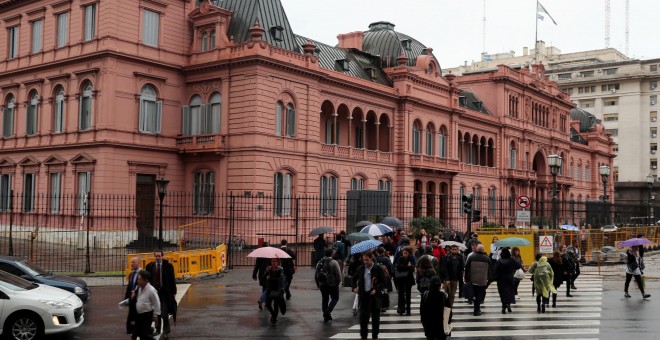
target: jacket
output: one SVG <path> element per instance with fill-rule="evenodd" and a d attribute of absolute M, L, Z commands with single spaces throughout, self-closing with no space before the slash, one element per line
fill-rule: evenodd
<path fill-rule="evenodd" d="M 168 313 L 173 315 L 173 318 L 176 322 L 177 306 L 175 296 L 177 293 L 177 288 L 175 280 L 175 275 L 173 266 L 168 261 L 163 259 L 161 267 L 161 288 L 157 290 L 162 304 L 166 304 Z M 146 266 L 146 270 L 153 276 L 151 282 L 155 282 L 153 277 L 156 272 L 156 262 L 151 262 Z"/>
<path fill-rule="evenodd" d="M 258 279 L 260 286 L 265 287 L 266 284 L 264 275 L 266 271 L 266 269 L 270 264 L 270 259 L 266 258 L 257 258 L 254 266 L 252 276 L 254 280 Z"/>
<path fill-rule="evenodd" d="M 406 259 L 402 254 L 397 260 L 395 264 L 395 278 L 397 282 L 401 282 L 403 280 L 411 285 L 415 285 L 414 272 L 416 268 L 414 257 L 410 256 Z M 402 278 L 398 278 L 396 272 L 404 272 L 408 274 Z"/>
<path fill-rule="evenodd" d="M 323 264 L 327 262 L 328 268 L 328 274 L 326 282 L 319 282 L 317 277 L 315 274 L 315 281 L 317 286 L 323 285 L 324 286 L 329 286 L 334 287 L 340 285 L 342 281 L 342 277 L 339 265 L 337 261 L 330 257 L 323 257 L 317 264 L 316 268 L 316 272 L 318 272 Z"/>
<path fill-rule="evenodd" d="M 465 262 L 463 255 L 459 253 L 455 255 L 451 254 L 444 258 L 444 265 L 445 269 L 444 271 L 446 274 L 446 279 L 450 281 L 459 281 L 462 277 L 464 272 Z"/>
<path fill-rule="evenodd" d="M 371 269 L 372 287 L 377 293 L 381 293 L 386 290 L 386 284 L 384 278 L 384 274 L 381 268 L 374 263 Z M 362 264 L 356 271 L 352 278 L 353 280 L 352 287 L 354 288 L 352 289 L 359 288 L 358 293 L 360 295 L 370 294 L 370 292 L 365 292 L 364 277 L 366 267 Z"/>
<path fill-rule="evenodd" d="M 483 252 L 475 252 L 467 261 L 465 268 L 466 282 L 469 282 L 477 286 L 488 286 L 493 280 L 493 272 L 492 263 L 489 257 Z"/>
<path fill-rule="evenodd" d="M 281 263 L 284 271 L 285 276 L 292 276 L 295 272 L 295 268 L 296 252 L 291 249 L 285 246 L 280 248 L 282 250 L 286 252 L 292 258 L 285 258 L 281 259 Z"/>

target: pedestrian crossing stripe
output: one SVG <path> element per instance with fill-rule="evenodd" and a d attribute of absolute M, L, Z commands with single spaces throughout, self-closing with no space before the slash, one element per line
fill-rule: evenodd
<path fill-rule="evenodd" d="M 584 280 L 578 280 L 578 289 L 570 291 L 574 297 L 566 297 L 562 286 L 558 291 L 557 307 L 546 306 L 546 313 L 538 313 L 535 296 L 531 296 L 532 282 L 528 280 L 522 280 L 518 289 L 521 298 L 511 305 L 512 313 L 501 314 L 501 303 L 495 283 L 488 287 L 485 302 L 481 306 L 483 314 L 479 316 L 473 316 L 473 305 L 465 303 L 463 298 L 456 297 L 453 308 L 452 338 L 477 339 L 502 338 L 513 339 L 557 339 L 588 340 L 597 339 L 600 332 L 602 299 L 603 291 L 602 287 L 603 279 L 586 276 Z M 419 317 L 420 295 L 413 293 L 411 308 L 411 316 L 400 316 L 396 314 L 396 293 L 392 293 L 391 298 L 394 303 L 386 313 L 381 315 L 379 339 L 426 339 Z M 345 331 L 334 335 L 330 339 L 360 339 L 358 320 Z"/>

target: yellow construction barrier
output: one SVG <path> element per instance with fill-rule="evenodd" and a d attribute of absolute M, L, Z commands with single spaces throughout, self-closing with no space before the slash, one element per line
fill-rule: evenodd
<path fill-rule="evenodd" d="M 493 237 L 496 237 L 500 240 L 510 237 L 514 237 L 521 238 L 529 240 L 531 244 L 527 246 L 519 246 L 524 266 L 530 266 L 535 260 L 534 235 L 530 233 L 526 234 L 518 233 L 514 234 L 510 234 L 505 231 L 480 231 L 477 238 L 483 243 L 486 254 L 490 254 Z"/>
<path fill-rule="evenodd" d="M 164 252 L 163 258 L 173 265 L 176 279 L 181 279 L 192 278 L 204 274 L 208 275 L 217 274 L 225 270 L 227 265 L 227 249 L 225 244 L 222 244 L 213 249 L 201 249 L 182 251 L 172 251 Z M 148 253 L 136 253 L 127 255 L 126 277 L 131 273 L 130 264 L 130 259 L 137 256 L 141 261 L 140 266 L 144 269 L 148 263 L 155 261 L 153 252 Z"/>

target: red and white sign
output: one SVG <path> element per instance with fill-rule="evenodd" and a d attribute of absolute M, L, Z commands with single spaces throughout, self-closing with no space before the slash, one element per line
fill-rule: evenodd
<path fill-rule="evenodd" d="M 539 252 L 542 253 L 553 253 L 553 236 L 539 236 Z"/>
<path fill-rule="evenodd" d="M 522 195 L 517 197 L 517 201 L 516 202 L 519 208 L 526 209 L 531 205 L 531 201 L 529 197 L 527 196 Z"/>

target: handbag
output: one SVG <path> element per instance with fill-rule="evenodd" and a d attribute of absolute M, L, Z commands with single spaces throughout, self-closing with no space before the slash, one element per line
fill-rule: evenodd
<path fill-rule="evenodd" d="M 514 278 L 519 279 L 521 280 L 525 278 L 525 272 L 521 269 L 517 269 L 515 273 L 514 274 Z"/>
<path fill-rule="evenodd" d="M 444 307 L 443 314 L 443 328 L 445 335 L 450 335 L 452 330 L 451 319 L 451 312 L 452 308 L 448 307 Z"/>
<path fill-rule="evenodd" d="M 268 298 L 274 300 L 280 298 L 282 295 L 282 290 L 280 289 L 276 289 L 278 290 L 271 290 L 269 293 Z"/>

